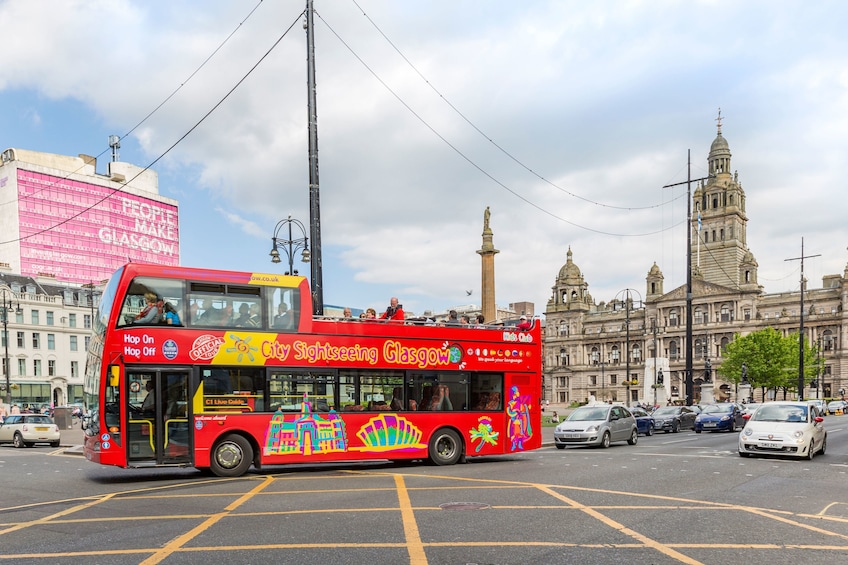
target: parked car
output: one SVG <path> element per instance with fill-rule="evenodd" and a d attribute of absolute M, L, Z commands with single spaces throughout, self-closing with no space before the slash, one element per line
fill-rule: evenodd
<path fill-rule="evenodd" d="M 802 457 L 812 460 L 816 452 L 824 454 L 826 450 L 827 434 L 823 424 L 824 418 L 818 414 L 818 410 L 807 402 L 778 401 L 765 404 L 749 417 L 745 426 L 739 437 L 738 450 L 740 456 L 746 457 L 752 454 L 768 454 Z"/>
<path fill-rule="evenodd" d="M 655 431 L 663 430 L 667 433 L 671 432 L 676 433 L 683 429 L 694 429 L 696 416 L 698 412 L 693 407 L 681 406 L 666 406 L 659 408 L 652 413 L 655 422 L 654 427 Z"/>
<path fill-rule="evenodd" d="M 701 413 L 696 416 L 694 430 L 697 434 L 703 431 L 723 431 L 734 432 L 744 427 L 745 421 L 743 418 L 743 408 L 739 405 L 735 403 L 717 403 L 703 406 Z"/>
<path fill-rule="evenodd" d="M 825 416 L 827 413 L 827 406 L 825 401 L 821 399 L 808 399 L 807 402 L 814 405 L 817 409 L 820 415 Z"/>
<path fill-rule="evenodd" d="M 848 402 L 841 400 L 834 400 L 827 404 L 827 414 L 835 414 L 840 410 L 844 413 L 848 407 Z"/>
<path fill-rule="evenodd" d="M 626 407 L 603 404 L 591 406 L 582 406 L 571 412 L 568 417 L 555 428 L 554 434 L 555 444 L 558 449 L 563 449 L 568 445 L 590 445 L 608 447 L 612 442 L 626 441 L 631 445 L 636 445 L 638 438 L 636 419 Z"/>
<path fill-rule="evenodd" d="M 60 447 L 60 433 L 58 427 L 49 416 L 40 414 L 15 414 L 7 416 L 6 420 L 0 426 L 0 443 L 12 443 L 16 447 L 30 447 L 37 443 L 48 443 L 53 447 Z"/>
<path fill-rule="evenodd" d="M 644 409 L 640 407 L 634 407 L 630 409 L 630 411 L 636 420 L 638 433 L 650 436 L 654 434 L 654 421 L 653 416 Z"/>

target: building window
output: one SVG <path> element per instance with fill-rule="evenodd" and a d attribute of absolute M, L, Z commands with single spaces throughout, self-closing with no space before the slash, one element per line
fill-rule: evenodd
<path fill-rule="evenodd" d="M 25 359 L 18 359 L 18 375 L 21 376 L 25 376 L 26 374 L 26 368 L 25 363 L 26 363 Z"/>
<path fill-rule="evenodd" d="M 33 366 L 34 376 L 36 377 L 40 377 L 41 375 L 41 360 L 39 359 L 34 359 L 33 362 Z"/>
<path fill-rule="evenodd" d="M 568 334 L 568 328 L 567 324 L 563 322 L 559 326 L 559 335 L 562 336 L 567 336 Z"/>
<path fill-rule="evenodd" d="M 51 326 L 54 325 L 54 312 L 50 311 L 46 311 L 46 324 Z"/>
<path fill-rule="evenodd" d="M 600 354 L 597 347 L 593 347 L 590 354 L 590 362 L 594 364 L 597 364 L 600 360 Z"/>
<path fill-rule="evenodd" d="M 617 383 L 617 376 L 616 374 L 612 374 L 611 376 L 610 374 L 610 384 L 612 385 L 616 385 Z"/>
<path fill-rule="evenodd" d="M 694 323 L 696 324 L 700 324 L 705 323 L 704 314 L 701 308 L 697 307 L 694 311 Z"/>
<path fill-rule="evenodd" d="M 750 321 L 751 317 L 751 310 L 749 309 L 745 309 L 743 312 L 743 316 L 745 321 Z"/>
<path fill-rule="evenodd" d="M 18 310 L 20 311 L 16 311 L 16 323 L 21 324 L 23 324 L 24 318 L 24 314 L 23 309 Z"/>
<path fill-rule="evenodd" d="M 637 344 L 633 346 L 632 351 L 632 360 L 635 362 L 639 362 L 641 359 L 641 350 L 640 346 Z"/>
<path fill-rule="evenodd" d="M 671 341 L 669 345 L 669 357 L 672 359 L 677 359 L 678 357 L 678 346 L 676 341 Z"/>
<path fill-rule="evenodd" d="M 32 324 L 34 325 L 38 325 L 39 323 L 40 316 L 39 315 L 39 311 L 34 309 L 31 312 L 31 316 Z"/>
<path fill-rule="evenodd" d="M 32 337 L 32 345 L 33 349 L 39 349 L 40 347 L 40 333 L 36 332 L 33 332 Z"/>
<path fill-rule="evenodd" d="M 79 375 L 78 366 L 78 361 L 71 361 L 71 365 L 70 370 L 71 378 L 75 378 Z"/>
<path fill-rule="evenodd" d="M 76 315 L 75 313 L 71 313 L 68 317 L 69 325 L 70 328 L 76 328 Z"/>
<path fill-rule="evenodd" d="M 52 360 L 48 360 L 48 376 L 53 377 L 51 376 L 55 376 L 56 372 L 55 373 L 56 365 L 56 361 L 51 359 Z"/>
<path fill-rule="evenodd" d="M 77 336 L 72 335 L 71 337 L 70 335 L 70 350 L 73 351 L 78 351 Z"/>
<path fill-rule="evenodd" d="M 832 331 L 830 330 L 825 330 L 822 335 L 822 342 L 824 351 L 833 351 L 833 343 L 834 343 Z"/>
<path fill-rule="evenodd" d="M 87 314 L 86 313 L 83 317 L 84 319 L 83 323 L 85 329 L 91 329 L 91 315 Z"/>
<path fill-rule="evenodd" d="M 596 386 L 597 384 L 597 375 L 592 375 L 590 376 L 589 377 L 589 382 L 590 386 Z"/>
<path fill-rule="evenodd" d="M 670 327 L 671 326 L 678 326 L 678 315 L 676 310 L 673 310 L 669 312 L 669 318 L 668 318 Z"/>
<path fill-rule="evenodd" d="M 90 336 L 85 336 L 84 340 L 84 344 L 85 350 L 88 350 L 90 343 Z"/>
<path fill-rule="evenodd" d="M 731 316 L 731 312 L 729 307 L 725 305 L 722 305 L 720 313 L 722 323 L 723 322 L 727 322 L 731 321 L 732 317 Z"/>
<path fill-rule="evenodd" d="M 47 336 L 47 346 L 48 350 L 55 350 L 55 334 L 52 334 L 48 333 Z"/>
<path fill-rule="evenodd" d="M 614 364 L 618 364 L 620 361 L 620 355 L 619 350 L 617 346 L 613 346 L 611 352 L 611 362 Z"/>
<path fill-rule="evenodd" d="M 23 348 L 25 347 L 24 343 L 25 339 L 24 336 L 24 332 L 19 331 L 18 333 L 17 331 L 17 344 L 18 348 Z"/>
<path fill-rule="evenodd" d="M 8 338 L 8 331 L 4 331 L 2 335 L 2 339 L 0 339 L 0 348 L 4 348 L 7 346 Z"/>

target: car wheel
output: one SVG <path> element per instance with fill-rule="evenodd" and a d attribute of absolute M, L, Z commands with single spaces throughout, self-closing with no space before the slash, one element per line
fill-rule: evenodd
<path fill-rule="evenodd" d="M 13 440 L 13 444 L 15 448 L 22 448 L 26 446 L 26 445 L 20 432 L 16 432 L 14 435 Z"/>
<path fill-rule="evenodd" d="M 605 432 L 602 437 L 601 441 L 600 446 L 604 448 L 608 448 L 610 445 L 610 440 L 611 440 L 609 432 Z"/>
<path fill-rule="evenodd" d="M 813 460 L 815 453 L 815 444 L 812 440 L 808 447 L 807 460 Z"/>
<path fill-rule="evenodd" d="M 673 425 L 672 433 L 679 433 L 680 429 L 680 424 L 679 422 L 675 422 Z"/>
<path fill-rule="evenodd" d="M 749 457 L 750 454 L 746 452 L 738 451 L 740 457 Z"/>
<path fill-rule="evenodd" d="M 638 440 L 638 433 L 637 429 L 633 428 L 630 439 L 628 440 L 628 444 L 631 445 L 636 445 Z"/>
<path fill-rule="evenodd" d="M 649 426 L 646 433 L 647 436 L 652 436 L 654 432 L 654 430 L 653 426 Z"/>
<path fill-rule="evenodd" d="M 826 451 L 827 436 L 826 438 L 826 435 L 823 439 L 819 452 L 820 455 L 824 455 Z"/>
<path fill-rule="evenodd" d="M 54 448 L 56 448 L 60 447 L 60 441 L 58 440 L 56 441 L 50 442 L 50 446 Z"/>
<path fill-rule="evenodd" d="M 695 433 L 700 434 L 702 430 L 696 428 L 694 429 Z"/>
<path fill-rule="evenodd" d="M 249 441 L 242 436 L 237 434 L 230 434 L 218 441 L 213 448 L 210 463 L 210 468 L 215 475 L 222 477 L 237 477 L 242 475 L 247 472 L 252 462 L 253 456 L 253 450 Z"/>

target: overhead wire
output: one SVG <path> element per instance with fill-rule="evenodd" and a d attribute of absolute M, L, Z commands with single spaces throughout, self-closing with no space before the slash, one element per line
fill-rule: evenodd
<path fill-rule="evenodd" d="M 493 182 L 530 206 L 555 219 L 588 232 L 617 237 L 641 237 L 659 234 L 685 223 L 683 220 L 669 227 L 643 233 L 635 233 L 631 234 L 610 232 L 589 227 L 564 218 L 540 206 L 517 192 L 496 178 L 447 139 L 420 115 L 375 72 L 359 55 L 316 10 L 315 14 L 338 40 L 392 96 L 430 131 L 464 160 Z"/>
<path fill-rule="evenodd" d="M 126 182 L 127 186 L 163 158 L 198 127 L 225 101 L 232 95 L 235 91 L 256 69 L 264 60 L 280 43 L 303 15 L 305 11 L 301 11 L 285 31 L 259 59 L 235 84 L 224 96 L 193 125 L 168 148 Z M 122 188 L 114 188 L 105 196 L 74 214 L 53 225 L 18 238 L 0 242 L 0 245 L 26 240 L 50 231 L 70 221 L 95 208 L 116 194 L 122 192 Z"/>
<path fill-rule="evenodd" d="M 422 80 L 432 90 L 460 117 L 471 127 L 498 150 L 518 165 L 543 182 L 570 196 L 591 204 L 601 207 L 619 210 L 632 211 L 651 209 L 665 206 L 668 202 L 662 202 L 645 206 L 620 206 L 599 202 L 580 195 L 561 187 L 534 170 L 508 151 L 483 131 L 461 111 L 421 73 L 418 69 L 409 59 L 373 20 L 355 0 L 351 0 L 376 30 L 406 63 Z M 674 199 L 684 197 L 680 195 Z"/>

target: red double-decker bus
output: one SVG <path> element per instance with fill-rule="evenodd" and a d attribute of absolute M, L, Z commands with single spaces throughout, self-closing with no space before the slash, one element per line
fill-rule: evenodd
<path fill-rule="evenodd" d="M 514 453 L 538 448 L 541 443 L 541 341 L 538 323 L 527 332 L 508 327 L 439 326 L 399 321 L 323 319 L 313 317 L 310 291 L 304 277 L 222 271 L 130 263 L 117 270 L 105 287 L 88 353 L 85 381 L 87 418 L 85 422 L 85 456 L 92 462 L 123 467 L 192 466 L 223 476 L 240 476 L 252 466 L 373 459 L 428 459 L 439 465 L 455 464 L 467 457 Z"/>

